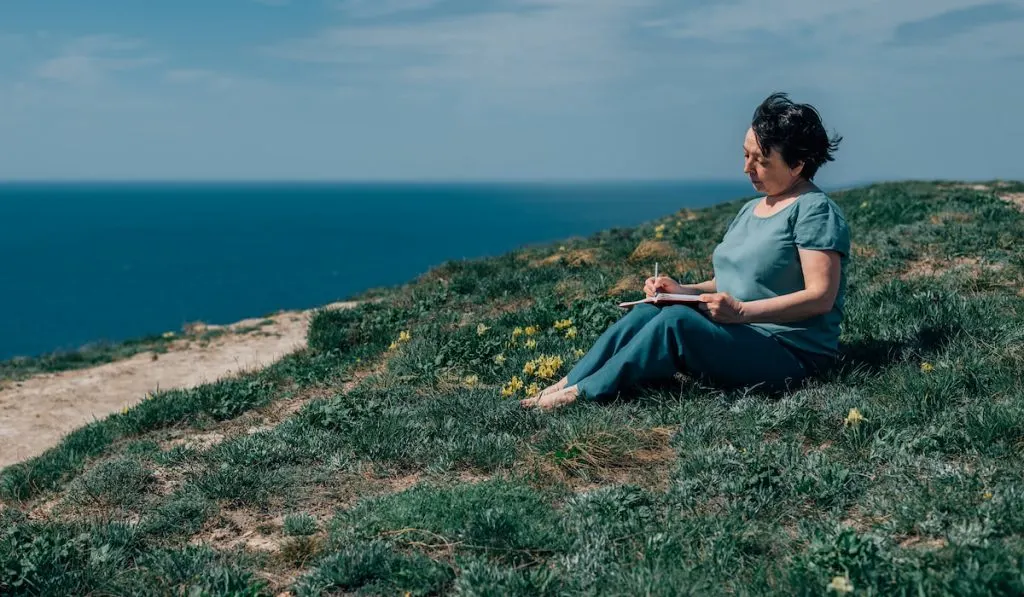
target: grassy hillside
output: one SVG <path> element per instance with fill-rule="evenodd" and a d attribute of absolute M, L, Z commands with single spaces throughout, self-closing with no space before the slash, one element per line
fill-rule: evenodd
<path fill-rule="evenodd" d="M 981 191 L 952 183 L 879 184 L 836 194 L 853 230 L 855 248 L 844 333 L 844 366 L 829 377 L 783 396 L 718 391 L 685 378 L 604 405 L 576 404 L 553 413 L 525 411 L 503 393 L 560 376 L 619 314 L 615 301 L 634 297 L 656 258 L 665 271 L 691 283 L 711 276 L 709 254 L 741 202 L 674 214 L 635 229 L 618 229 L 490 259 L 446 264 L 395 292 L 372 292 L 358 309 L 317 314 L 306 350 L 257 373 L 190 390 L 167 392 L 69 435 L 59 447 L 0 474 L 0 594 L 194 594 L 223 595 L 412 594 L 512 595 L 761 594 L 1021 594 L 1024 584 L 1024 214 L 997 195 L 1024 192 L 1024 183 L 1002 183 Z M 548 367 L 527 367 L 543 357 Z"/>

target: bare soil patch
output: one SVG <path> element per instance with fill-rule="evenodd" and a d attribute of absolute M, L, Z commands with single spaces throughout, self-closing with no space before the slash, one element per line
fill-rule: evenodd
<path fill-rule="evenodd" d="M 194 387 L 245 371 L 264 367 L 304 347 L 312 311 L 280 312 L 270 317 L 245 320 L 228 326 L 192 326 L 203 336 L 188 337 L 172 343 L 165 354 L 145 352 L 128 359 L 87 369 L 40 375 L 0 389 L 0 468 L 38 455 L 58 443 L 65 434 L 90 422 L 135 405 L 151 393 L 163 390 Z M 327 308 L 350 308 L 356 303 L 337 303 Z"/>

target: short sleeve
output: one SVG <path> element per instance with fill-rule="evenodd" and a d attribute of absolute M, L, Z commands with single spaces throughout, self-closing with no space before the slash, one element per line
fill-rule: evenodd
<path fill-rule="evenodd" d="M 805 207 L 802 206 L 797 215 L 794 227 L 795 244 L 800 248 L 816 250 L 833 250 L 844 256 L 848 256 L 850 252 L 850 232 L 845 218 L 837 206 L 823 196 L 820 201 L 816 201 Z"/>

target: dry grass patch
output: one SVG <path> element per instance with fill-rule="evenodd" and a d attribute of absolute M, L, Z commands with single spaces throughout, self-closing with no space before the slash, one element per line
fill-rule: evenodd
<path fill-rule="evenodd" d="M 598 254 L 596 249 L 572 249 L 574 250 L 559 251 L 551 255 L 541 259 L 536 259 L 530 262 L 530 267 L 539 267 L 555 265 L 562 265 L 570 267 L 576 267 L 593 266 L 599 262 Z"/>
<path fill-rule="evenodd" d="M 543 483 L 552 484 L 565 484 L 577 490 L 586 490 L 609 484 L 634 484 L 651 490 L 666 491 L 671 466 L 676 460 L 676 454 L 669 444 L 674 428 L 654 428 L 633 431 L 638 446 L 622 450 L 623 438 L 607 432 L 598 432 L 579 440 L 571 441 L 559 450 L 547 453 L 528 451 L 525 461 L 526 469 Z"/>
<path fill-rule="evenodd" d="M 965 273 L 971 277 L 976 278 L 987 272 L 999 272 L 1005 267 L 1000 263 L 988 263 L 976 257 L 959 257 L 947 260 L 941 260 L 931 257 L 926 257 L 908 263 L 906 268 L 900 276 L 901 280 L 910 280 L 915 278 L 940 276 L 950 273 Z"/>
<path fill-rule="evenodd" d="M 630 275 L 622 278 L 611 287 L 608 290 L 606 294 L 610 296 L 620 295 L 624 293 L 638 290 L 642 290 L 644 283 L 640 276 Z"/>
<path fill-rule="evenodd" d="M 876 257 L 878 253 L 876 248 L 873 247 L 856 243 L 852 243 L 851 249 L 855 258 L 871 258 Z"/>
<path fill-rule="evenodd" d="M 573 301 L 583 299 L 587 297 L 588 293 L 582 281 L 574 278 L 568 278 L 560 281 L 555 285 L 554 292 L 561 298 L 566 301 Z"/>
<path fill-rule="evenodd" d="M 935 225 L 940 225 L 949 222 L 955 222 L 964 223 L 973 220 L 974 216 L 968 213 L 955 211 L 946 211 L 935 214 L 930 217 L 930 222 Z"/>
<path fill-rule="evenodd" d="M 902 540 L 897 544 L 902 548 L 907 549 L 911 548 L 921 550 L 936 550 L 944 548 L 948 545 L 948 540 L 941 538 L 929 538 L 917 536 L 911 536 Z"/>
<path fill-rule="evenodd" d="M 189 541 L 194 545 L 206 545 L 221 552 L 241 548 L 255 552 L 274 553 L 280 550 L 281 545 L 284 541 L 283 526 L 284 516 L 242 508 L 240 509 L 226 510 L 222 509 L 219 514 L 211 519 L 204 528 Z"/>
<path fill-rule="evenodd" d="M 678 251 L 671 243 L 664 241 L 644 240 L 638 245 L 630 256 L 630 260 L 637 261 L 649 260 L 657 258 L 664 259 L 675 259 L 678 255 Z"/>
<path fill-rule="evenodd" d="M 1003 200 L 1008 202 L 1014 205 L 1023 212 L 1024 210 L 1024 193 L 1008 193 L 1006 194 L 1002 194 L 998 197 Z"/>

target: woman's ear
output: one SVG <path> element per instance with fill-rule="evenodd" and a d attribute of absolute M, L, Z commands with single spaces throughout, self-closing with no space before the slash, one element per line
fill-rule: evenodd
<path fill-rule="evenodd" d="M 796 177 L 801 175 L 804 167 L 805 163 L 804 161 L 800 161 L 795 167 L 790 168 L 792 175 Z"/>

